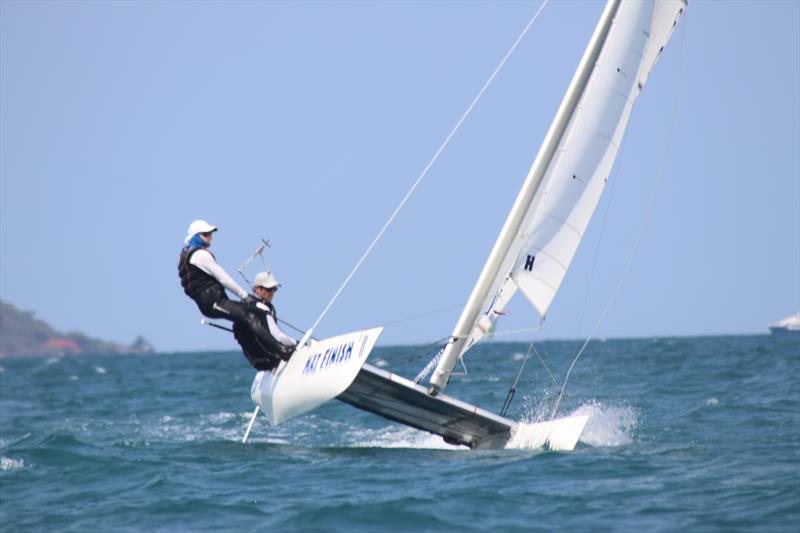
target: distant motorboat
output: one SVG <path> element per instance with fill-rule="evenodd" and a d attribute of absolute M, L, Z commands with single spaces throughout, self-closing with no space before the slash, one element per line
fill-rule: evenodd
<path fill-rule="evenodd" d="M 769 325 L 770 332 L 774 335 L 800 335 L 800 311 L 798 313 L 775 323 Z"/>

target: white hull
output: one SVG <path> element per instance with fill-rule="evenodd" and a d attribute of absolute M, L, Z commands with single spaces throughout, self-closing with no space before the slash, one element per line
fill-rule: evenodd
<path fill-rule="evenodd" d="M 254 380 L 251 391 L 252 398 L 274 426 L 314 409 L 334 398 L 387 419 L 441 436 L 446 442 L 477 449 L 518 448 L 548 448 L 559 452 L 574 449 L 589 417 L 573 416 L 532 424 L 521 424 L 444 394 L 430 396 L 424 387 L 412 381 L 365 363 L 383 328 L 376 328 L 319 341 L 296 352 L 288 363 L 282 363 L 275 372 L 259 372 Z"/>
<path fill-rule="evenodd" d="M 428 395 L 426 388 L 405 378 L 370 365 L 366 363 L 349 388 L 337 398 L 355 407 L 403 424 L 441 436 L 447 443 L 467 446 L 474 449 L 519 448 L 546 448 L 559 451 L 568 451 L 574 449 L 588 420 L 588 416 L 575 416 L 531 424 L 520 424 L 442 393 L 435 396 Z"/>
<path fill-rule="evenodd" d="M 275 425 L 309 411 L 334 398 L 346 390 L 359 372 L 383 329 L 379 327 L 314 342 L 297 350 L 287 364 L 283 363 L 273 372 L 258 371 L 251 388 L 251 398 L 264 412 L 271 424 Z"/>

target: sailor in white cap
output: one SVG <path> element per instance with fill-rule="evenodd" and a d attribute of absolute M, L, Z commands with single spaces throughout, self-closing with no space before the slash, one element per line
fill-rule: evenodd
<path fill-rule="evenodd" d="M 298 342 L 286 334 L 278 327 L 276 310 L 272 301 L 280 285 L 274 275 L 270 272 L 260 272 L 255 277 L 253 289 L 256 295 L 257 301 L 255 305 L 259 317 L 267 327 L 270 338 L 266 339 L 260 338 L 256 339 L 252 332 L 234 322 L 234 336 L 239 343 L 246 357 L 257 370 L 272 370 L 283 360 L 289 360 Z"/>
<path fill-rule="evenodd" d="M 195 220 L 190 224 L 179 259 L 178 268 L 179 275 L 184 292 L 195 302 L 203 315 L 212 318 L 223 318 L 244 324 L 260 338 L 267 338 L 270 334 L 252 310 L 256 300 L 237 284 L 217 263 L 214 256 L 208 249 L 218 228 L 203 220 Z M 230 300 L 225 293 L 225 289 L 237 295 L 242 301 L 238 302 Z"/>
<path fill-rule="evenodd" d="M 277 315 L 275 307 L 272 301 L 276 292 L 281 285 L 271 272 L 261 272 L 256 275 L 254 282 L 254 291 L 260 302 L 267 307 L 267 320 L 270 333 L 283 345 L 291 347 L 296 347 L 297 341 L 284 333 L 279 327 L 277 323 Z M 262 306 L 258 305 L 259 309 Z"/>

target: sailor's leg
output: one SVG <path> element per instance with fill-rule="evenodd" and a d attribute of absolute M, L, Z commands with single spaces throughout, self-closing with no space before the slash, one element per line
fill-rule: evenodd
<path fill-rule="evenodd" d="M 219 314 L 218 318 L 225 318 L 232 321 L 247 323 L 254 315 L 244 303 L 230 300 L 226 297 L 222 297 L 213 303 L 213 309 Z"/>
<path fill-rule="evenodd" d="M 240 323 L 252 331 L 259 343 L 263 346 L 266 351 L 277 353 L 282 353 L 284 347 L 269 333 L 265 321 L 260 318 L 257 313 L 243 303 L 233 301 L 227 299 L 215 303 L 215 307 L 228 314 L 223 318 L 228 318 L 236 323 Z"/>
<path fill-rule="evenodd" d="M 228 300 L 223 290 L 213 287 L 193 297 L 201 313 L 208 318 L 224 318 L 233 320 L 229 311 L 223 308 L 220 303 Z"/>
<path fill-rule="evenodd" d="M 275 354 L 268 350 L 262 345 L 249 327 L 241 322 L 234 322 L 233 326 L 234 336 L 241 347 L 244 355 L 253 367 L 258 370 L 272 371 L 280 362 L 280 358 Z"/>

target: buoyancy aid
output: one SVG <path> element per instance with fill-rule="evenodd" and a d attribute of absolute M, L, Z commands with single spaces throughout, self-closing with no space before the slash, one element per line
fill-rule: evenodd
<path fill-rule="evenodd" d="M 182 249 L 179 259 L 178 271 L 182 287 L 183 287 L 185 294 L 197 302 L 199 297 L 205 293 L 211 288 L 217 289 L 220 294 L 224 294 L 224 288 L 218 280 L 198 267 L 190 263 L 191 256 L 199 250 L 205 250 L 211 253 L 204 247 L 197 247 L 187 246 Z"/>
<path fill-rule="evenodd" d="M 272 315 L 273 319 L 277 320 L 275 308 L 270 302 L 259 300 L 259 304 L 265 306 L 267 310 L 262 309 L 260 305 L 255 309 L 253 319 L 260 321 L 266 333 L 267 339 L 262 335 L 258 336 L 254 334 L 254 329 L 245 324 L 234 322 L 233 327 L 235 338 L 240 345 L 244 354 L 253 367 L 259 370 L 271 370 L 278 366 L 281 360 L 286 360 L 291 353 L 292 349 L 283 345 L 273 337 L 269 329 L 266 317 L 267 313 Z"/>
<path fill-rule="evenodd" d="M 253 319 L 259 321 L 261 326 L 258 330 L 265 331 L 267 335 L 256 335 L 253 328 L 238 322 L 233 322 L 233 336 L 242 348 L 242 352 L 253 367 L 257 370 L 273 370 L 282 360 L 287 360 L 293 349 L 280 343 L 271 333 L 267 321 L 267 314 L 271 315 L 274 320 L 278 320 L 274 305 L 268 301 L 259 299 L 253 311 Z"/>
<path fill-rule="evenodd" d="M 273 304 L 270 302 L 266 300 L 259 298 L 257 303 L 266 306 L 268 310 L 264 313 L 269 313 L 277 323 L 277 315 L 276 310 Z"/>

